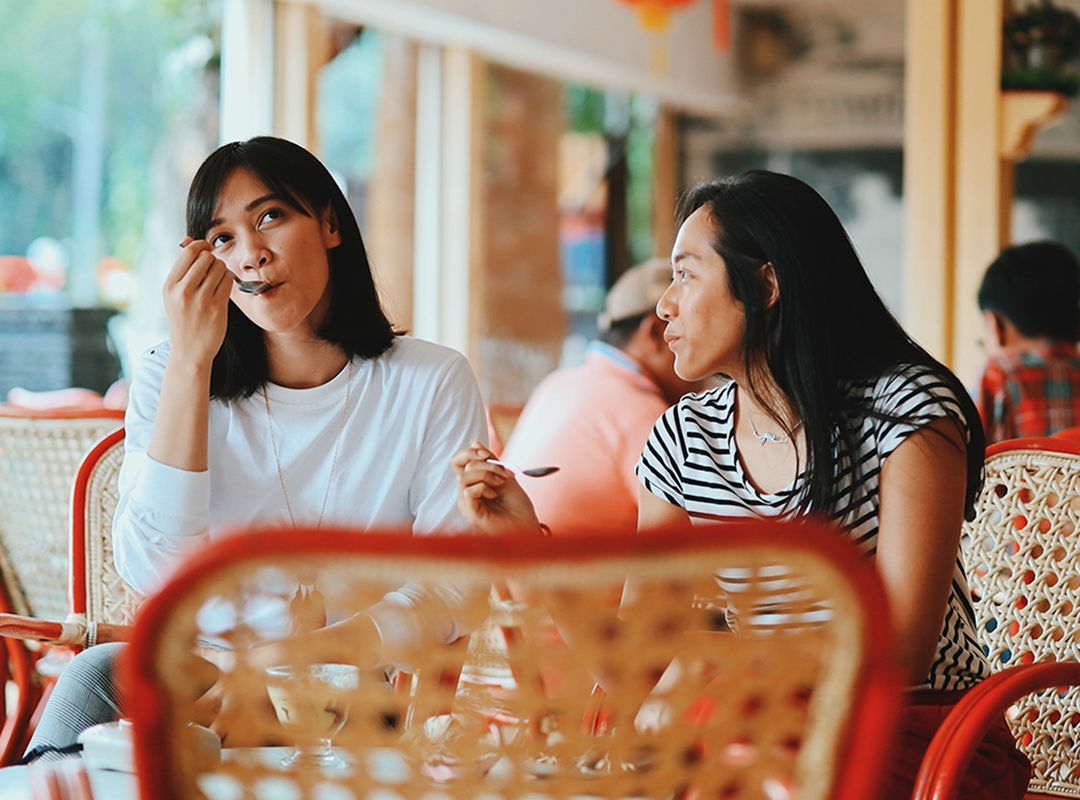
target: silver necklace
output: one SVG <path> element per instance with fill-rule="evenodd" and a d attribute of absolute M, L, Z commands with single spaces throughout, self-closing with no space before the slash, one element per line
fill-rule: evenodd
<path fill-rule="evenodd" d="M 350 356 L 347 372 L 345 397 L 332 457 L 332 461 L 326 489 L 316 525 L 316 529 L 321 527 L 329 495 L 332 488 L 344 425 L 348 414 L 351 386 L 353 363 Z M 283 474 L 267 390 L 264 382 L 262 390 L 273 452 L 280 485 L 292 526 L 296 527 L 295 520 Z"/>
<path fill-rule="evenodd" d="M 786 442 L 790 437 L 802 424 L 801 420 L 786 434 L 776 434 L 769 432 L 759 433 L 754 424 L 752 416 L 748 410 L 747 414 L 751 427 L 753 436 L 758 440 L 760 446 L 764 446 L 767 442 L 778 444 Z"/>

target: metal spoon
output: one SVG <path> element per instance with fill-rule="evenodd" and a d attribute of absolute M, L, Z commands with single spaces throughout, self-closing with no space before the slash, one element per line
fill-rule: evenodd
<path fill-rule="evenodd" d="M 501 466 L 513 472 L 529 477 L 533 477 L 537 478 L 546 476 L 558 471 L 561 468 L 557 466 L 546 466 L 524 469 L 498 459 L 490 458 L 486 462 L 496 465 Z"/>
<path fill-rule="evenodd" d="M 235 273 L 230 270 L 228 270 L 241 292 L 256 295 L 265 292 L 274 287 L 271 283 L 264 281 L 247 281 L 243 280 Z M 185 247 L 193 241 L 190 236 L 186 236 L 180 243 L 181 248 Z"/>
<path fill-rule="evenodd" d="M 271 283 L 264 281 L 246 281 L 241 279 L 234 273 L 230 271 L 240 291 L 246 293 L 255 295 L 260 294 L 274 287 Z"/>

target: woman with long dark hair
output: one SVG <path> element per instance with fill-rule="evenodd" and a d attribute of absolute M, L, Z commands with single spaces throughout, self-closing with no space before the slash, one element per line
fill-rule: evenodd
<path fill-rule="evenodd" d="M 673 281 L 657 306 L 679 376 L 689 381 L 715 375 L 727 380 L 717 389 L 685 396 L 658 421 L 636 468 L 641 486 L 638 529 L 752 516 L 787 518 L 811 515 L 831 521 L 875 560 L 889 597 L 897 660 L 910 685 L 908 703 L 883 798 L 909 798 L 921 757 L 940 721 L 960 696 L 990 673 L 977 641 L 959 545 L 961 526 L 980 490 L 985 439 L 975 407 L 959 380 L 906 334 L 876 293 L 836 214 L 812 188 L 793 177 L 762 171 L 696 186 L 680 201 L 678 235 L 672 251 Z M 489 530 L 540 523 L 512 474 L 487 462 L 489 450 L 478 443 L 455 456 L 462 511 L 479 527 Z M 964 789 L 964 798 L 1020 798 L 1030 771 L 1002 719 L 983 744 Z"/>

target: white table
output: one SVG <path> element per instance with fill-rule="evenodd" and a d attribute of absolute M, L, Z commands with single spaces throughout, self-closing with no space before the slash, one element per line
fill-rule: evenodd
<path fill-rule="evenodd" d="M 128 773 L 97 769 L 88 771 L 95 798 L 103 798 L 107 800 L 137 800 L 138 794 L 136 776 Z M 14 766 L 0 769 L 0 800 L 31 800 L 30 766 Z"/>

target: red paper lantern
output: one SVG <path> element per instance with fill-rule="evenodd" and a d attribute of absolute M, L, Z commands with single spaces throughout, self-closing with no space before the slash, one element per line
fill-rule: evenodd
<path fill-rule="evenodd" d="M 697 0 L 620 0 L 623 4 L 636 8 L 640 24 L 649 31 L 660 31 L 665 29 L 670 22 L 670 12 L 691 4 Z"/>
<path fill-rule="evenodd" d="M 666 29 L 670 21 L 670 13 L 692 4 L 697 0 L 619 0 L 622 4 L 635 8 L 641 25 L 651 32 L 658 32 Z M 729 0 L 713 0 L 713 36 L 716 47 L 726 51 L 730 45 L 730 19 Z"/>

